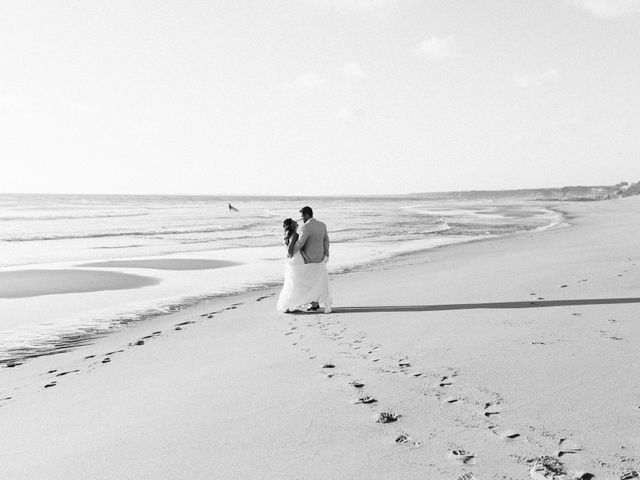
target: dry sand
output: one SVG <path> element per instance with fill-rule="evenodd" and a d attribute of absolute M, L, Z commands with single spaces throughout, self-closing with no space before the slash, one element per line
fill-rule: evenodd
<path fill-rule="evenodd" d="M 3 479 L 96 479 L 496 479 L 553 478 L 594 478 L 611 479 L 630 478 L 640 466 L 640 305 L 639 197 L 612 201 L 560 205 L 571 214 L 571 228 L 517 235 L 441 248 L 373 269 L 332 278 L 336 310 L 331 314 L 277 315 L 273 290 L 216 301 L 119 331 L 90 345 L 0 370 L 0 461 Z"/>

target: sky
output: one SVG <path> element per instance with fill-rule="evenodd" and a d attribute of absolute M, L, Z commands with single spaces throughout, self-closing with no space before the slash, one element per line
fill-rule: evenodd
<path fill-rule="evenodd" d="M 371 195 L 437 191 L 601 185 L 640 180 L 640 0 L 57 0 L 2 0 L 0 10 L 0 192 L 249 195 Z"/>

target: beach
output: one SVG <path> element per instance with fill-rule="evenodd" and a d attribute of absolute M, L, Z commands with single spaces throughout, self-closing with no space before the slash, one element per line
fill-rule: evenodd
<path fill-rule="evenodd" d="M 571 226 L 445 245 L 331 277 L 335 311 L 330 314 L 280 314 L 276 312 L 277 286 L 211 299 L 172 313 L 139 322 L 56 355 L 41 356 L 0 371 L 0 462 L 3 479 L 96 479 L 339 479 L 372 478 L 477 479 L 574 478 L 631 479 L 640 466 L 640 322 L 640 258 L 637 235 L 640 218 L 639 196 L 598 202 L 563 202 L 553 207 L 564 212 Z M 105 274 L 104 285 L 117 281 Z"/>

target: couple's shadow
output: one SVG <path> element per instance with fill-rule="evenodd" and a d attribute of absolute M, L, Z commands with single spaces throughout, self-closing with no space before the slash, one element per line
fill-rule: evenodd
<path fill-rule="evenodd" d="M 332 313 L 363 313 L 386 312 L 421 312 L 474 309 L 502 309 L 535 308 L 571 306 L 602 305 L 640 303 L 640 298 L 632 297 L 624 297 L 622 298 L 567 299 L 565 300 L 547 300 L 525 301 L 499 302 L 475 303 L 444 304 L 422 305 L 390 305 L 368 306 L 356 306 L 332 307 Z M 314 314 L 323 312 L 322 310 L 315 312 L 295 312 L 305 314 L 309 313 Z"/>

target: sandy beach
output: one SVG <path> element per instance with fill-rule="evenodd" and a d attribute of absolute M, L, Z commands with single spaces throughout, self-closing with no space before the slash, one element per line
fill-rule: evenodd
<path fill-rule="evenodd" d="M 556 207 L 567 213 L 571 227 L 446 246 L 331 278 L 335 308 L 332 314 L 277 314 L 275 308 L 278 289 L 227 297 L 131 326 L 64 353 L 36 358 L 18 366 L 0 370 L 0 462 L 3 479 L 97 479 L 488 479 L 563 478 L 632 479 L 640 468 L 640 322 L 640 259 L 637 234 L 640 221 L 640 197 L 598 202 L 561 203 Z"/>

